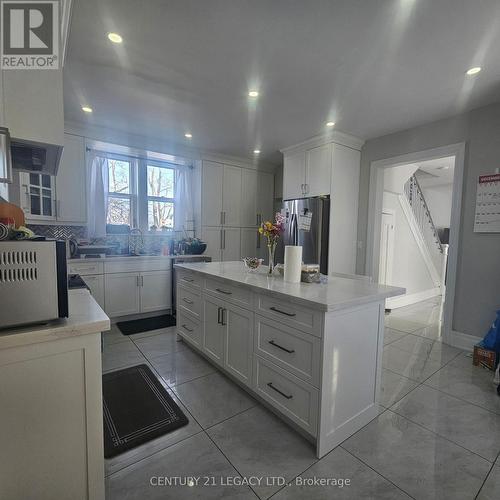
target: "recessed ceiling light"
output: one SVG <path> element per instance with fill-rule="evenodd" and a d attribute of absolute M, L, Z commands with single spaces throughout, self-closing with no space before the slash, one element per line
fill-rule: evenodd
<path fill-rule="evenodd" d="M 191 133 L 185 133 L 185 137 L 189 139 L 191 139 L 193 137 Z"/>
<path fill-rule="evenodd" d="M 473 75 L 474 75 L 480 72 L 481 71 L 481 67 L 475 67 L 471 68 L 465 73 L 470 76 Z"/>
<path fill-rule="evenodd" d="M 248 92 L 248 96 L 254 98 L 258 97 L 259 96 L 259 92 L 255 90 L 251 90 Z"/>
<path fill-rule="evenodd" d="M 335 124 L 335 122 L 331 121 L 330 121 L 326 123 L 326 126 L 329 127 L 333 127 Z"/>
<path fill-rule="evenodd" d="M 86 113 L 92 113 L 93 111 L 93 109 L 89 106 L 82 106 L 81 110 L 85 112 Z"/>
<path fill-rule="evenodd" d="M 124 41 L 123 40 L 122 36 L 117 33 L 111 32 L 107 35 L 110 41 L 116 44 L 120 44 Z"/>
<path fill-rule="evenodd" d="M 257 155 L 260 154 L 261 151 L 258 149 L 256 149 L 252 152 Z"/>

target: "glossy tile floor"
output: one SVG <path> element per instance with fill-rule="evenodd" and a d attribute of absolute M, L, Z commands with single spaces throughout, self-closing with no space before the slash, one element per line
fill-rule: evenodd
<path fill-rule="evenodd" d="M 436 299 L 395 310 L 386 318 L 380 415 L 321 460 L 317 460 L 311 445 L 183 343 L 177 342 L 172 328 L 125 337 L 115 327 L 104 335 L 103 370 L 110 371 L 141 363 L 148 363 L 188 417 L 189 425 L 106 461 L 106 495 L 108 500 L 210 498 L 246 499 L 269 498 L 284 500 L 345 498 L 350 499 L 500 499 L 500 401 L 492 381 L 492 373 L 473 366 L 466 353 L 440 343 L 440 302 Z M 329 479 L 329 485 L 317 484 L 320 478 Z M 250 484 L 240 484 L 245 477 Z"/>

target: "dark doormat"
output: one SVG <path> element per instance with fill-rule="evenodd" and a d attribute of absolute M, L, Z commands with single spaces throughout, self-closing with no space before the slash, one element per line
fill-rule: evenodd
<path fill-rule="evenodd" d="M 188 424 L 188 420 L 175 402 L 151 371 L 147 365 L 143 364 L 103 375 L 103 408 L 104 430 L 104 458 L 111 458 L 123 452 Z"/>
<path fill-rule="evenodd" d="M 176 320 L 174 316 L 168 314 L 159 316 L 141 319 L 126 321 L 117 323 L 117 326 L 124 335 L 130 335 L 147 331 L 159 329 L 174 326 L 176 325 Z"/>

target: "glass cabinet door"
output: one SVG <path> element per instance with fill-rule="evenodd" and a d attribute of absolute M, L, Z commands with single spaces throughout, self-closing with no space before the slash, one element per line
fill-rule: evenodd
<path fill-rule="evenodd" d="M 25 181 L 24 185 L 28 204 L 27 208 L 31 217 L 49 219 L 55 218 L 54 208 L 55 192 L 55 185 L 54 178 L 48 174 L 30 173 L 25 175 Z"/>

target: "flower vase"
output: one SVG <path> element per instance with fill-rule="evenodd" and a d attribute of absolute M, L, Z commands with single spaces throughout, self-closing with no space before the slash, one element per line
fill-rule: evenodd
<path fill-rule="evenodd" d="M 269 262 L 268 271 L 268 275 L 272 275 L 274 270 L 274 265 L 275 267 L 274 260 L 275 256 L 276 244 L 269 244 L 268 247 L 268 254 Z"/>

